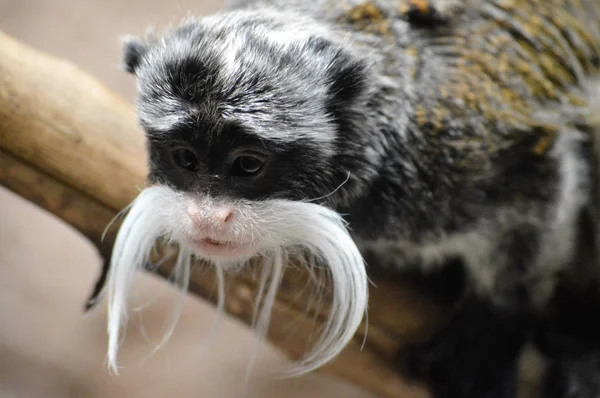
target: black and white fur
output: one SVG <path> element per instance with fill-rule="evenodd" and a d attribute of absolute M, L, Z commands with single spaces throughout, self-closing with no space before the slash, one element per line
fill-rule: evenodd
<path fill-rule="evenodd" d="M 109 280 L 111 307 L 111 362 L 114 366 L 119 327 L 132 274 L 131 262 L 141 267 L 151 241 L 164 233 L 181 244 L 187 223 L 183 201 L 221 201 L 238 206 L 234 212 L 242 214 L 239 233 L 230 240 L 254 234 L 260 248 L 250 254 L 271 256 L 275 262 L 294 245 L 324 250 L 326 259 L 343 253 L 344 245 L 333 242 L 329 250 L 305 235 L 324 226 L 331 229 L 334 239 L 344 239 L 343 226 L 334 214 L 343 214 L 370 272 L 401 276 L 407 271 L 434 275 L 449 266 L 459 267 L 464 288 L 458 313 L 429 343 L 400 352 L 398 365 L 408 375 L 428 383 L 435 397 L 478 398 L 515 397 L 517 359 L 526 341 L 534 341 L 552 362 L 544 396 L 592 398 L 600 397 L 600 266 L 598 240 L 598 205 L 593 189 L 598 180 L 598 152 L 592 152 L 591 138 L 599 134 L 596 126 L 586 122 L 593 101 L 576 113 L 581 118 L 570 122 L 572 112 L 558 103 L 536 103 L 540 117 L 560 130 L 552 148 L 541 156 L 532 153 L 529 127 L 485 120 L 481 114 L 463 112 L 459 102 L 447 105 L 451 118 L 444 135 L 434 137 L 415 122 L 416 104 L 444 82 L 447 64 L 434 52 L 422 59 L 417 76 L 406 71 L 416 67 L 403 50 L 436 26 L 417 27 L 394 13 L 395 3 L 384 1 L 376 3 L 391 21 L 392 38 L 357 30 L 337 22 L 344 8 L 332 0 L 309 1 L 275 0 L 265 3 L 252 3 L 211 16 L 187 21 L 159 35 L 150 35 L 146 39 L 128 38 L 125 43 L 125 66 L 138 79 L 138 119 L 148 135 L 151 180 L 161 187 L 142 197 L 138 218 L 127 224 L 138 233 L 121 230 Z M 333 290 L 340 292 L 339 300 L 359 300 L 343 304 L 343 319 L 336 319 L 327 340 L 304 369 L 312 369 L 333 358 L 354 331 L 366 305 L 366 277 L 355 269 L 333 281 Z M 232 165 L 239 150 L 257 151 L 266 162 L 258 176 L 231 175 Z M 472 146 L 457 147 L 457 139 L 468 135 L 486 139 L 502 149 L 481 157 Z M 196 171 L 183 170 L 173 162 L 171 152 L 182 146 L 194 152 L 200 162 Z M 600 89 L 574 62 L 572 67 L 583 80 L 576 84 L 591 99 Z M 167 215 L 149 233 L 142 219 L 162 208 Z M 451 6 L 447 17 L 469 24 L 468 10 Z M 352 253 L 337 266 L 363 266 Z M 585 322 L 569 310 L 586 302 Z M 504 140 L 517 129 L 526 138 L 520 141 Z M 600 14 L 593 0 L 582 0 L 589 9 Z M 264 235 L 258 234 L 270 221 L 275 227 Z M 299 215 L 308 219 L 289 231 Z M 285 234 L 285 243 L 275 240 L 275 234 Z M 136 251 L 127 258 L 121 250 Z M 213 258 L 217 265 L 229 259 Z M 310 216 L 333 210 L 326 216 Z M 138 236 L 148 233 L 146 243 Z"/>

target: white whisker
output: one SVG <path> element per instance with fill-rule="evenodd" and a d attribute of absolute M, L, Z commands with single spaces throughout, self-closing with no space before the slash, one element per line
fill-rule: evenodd
<path fill-rule="evenodd" d="M 185 302 L 190 278 L 191 266 L 191 253 L 189 249 L 181 248 L 178 255 L 174 271 L 174 282 L 179 289 L 180 296 L 175 306 L 168 329 L 161 340 L 156 346 L 153 351 L 154 354 L 165 344 L 172 334 L 181 315 Z"/>
<path fill-rule="evenodd" d="M 132 205 L 132 203 L 127 206 L 118 212 L 111 220 L 105 228 L 102 233 L 100 241 L 103 242 L 110 228 L 118 218 L 122 217 L 125 213 L 127 213 Z"/>
<path fill-rule="evenodd" d="M 323 196 L 308 200 L 306 201 L 309 202 L 314 202 L 320 200 L 325 199 L 329 197 L 337 192 L 349 181 L 351 174 L 352 173 L 348 172 L 346 179 L 337 187 L 331 192 Z"/>
<path fill-rule="evenodd" d="M 261 276 L 261 280 L 259 290 L 260 294 L 255 307 L 259 315 L 253 322 L 256 331 L 257 338 L 261 343 L 266 336 L 271 316 L 273 306 L 276 298 L 276 294 L 278 290 L 283 276 L 284 264 L 281 253 L 273 253 L 273 263 L 263 264 L 263 272 Z M 254 365 L 258 356 L 259 344 L 255 348 L 246 372 L 245 381 L 249 380 Z M 264 295 L 264 289 L 267 284 L 269 287 Z M 262 300 L 262 305 L 259 312 L 258 307 Z"/>
<path fill-rule="evenodd" d="M 288 260 L 288 254 L 302 259 L 306 251 L 310 253 L 302 264 L 309 270 L 310 280 L 317 281 L 316 271 L 322 268 L 326 269 L 331 282 L 332 292 L 331 308 L 322 330 L 311 351 L 287 375 L 302 374 L 317 368 L 334 359 L 349 342 L 360 325 L 367 309 L 368 293 L 368 279 L 361 255 L 347 231 L 345 222 L 338 214 L 318 204 L 280 200 L 272 200 L 256 202 L 242 201 L 235 203 L 235 214 L 224 240 L 232 241 L 232 247 L 241 249 L 250 242 L 254 254 L 236 259 L 205 256 L 189 245 L 197 233 L 186 211 L 190 200 L 197 200 L 200 206 L 209 206 L 199 198 L 194 199 L 165 187 L 154 186 L 143 190 L 130 207 L 118 233 L 114 248 L 108 282 L 108 304 L 109 308 L 108 331 L 109 336 L 108 365 L 116 372 L 121 333 L 125 328 L 128 317 L 127 302 L 137 271 L 145 266 L 156 240 L 160 238 L 179 244 L 179 251 L 174 272 L 175 283 L 182 292 L 170 318 L 170 326 L 156 350 L 164 344 L 172 333 L 181 314 L 189 281 L 192 257 L 197 256 L 213 262 L 217 272 L 218 294 L 217 312 L 222 315 L 225 310 L 224 270 L 235 271 L 242 267 L 254 256 L 263 256 L 264 263 L 257 292 L 253 325 L 260 340 L 266 336 L 274 303 Z M 316 296 L 309 300 L 312 307 L 315 298 L 322 298 L 325 285 L 317 282 Z M 248 376 L 256 357 L 256 352 L 248 369 Z M 209 332 L 212 338 L 214 328 Z"/>

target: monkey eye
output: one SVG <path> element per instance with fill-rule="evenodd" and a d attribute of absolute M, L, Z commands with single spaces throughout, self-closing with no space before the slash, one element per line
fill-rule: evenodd
<path fill-rule="evenodd" d="M 180 167 L 186 170 L 191 171 L 196 171 L 198 164 L 198 159 L 195 153 L 189 149 L 183 148 L 179 148 L 172 151 L 172 156 L 175 163 Z"/>
<path fill-rule="evenodd" d="M 264 163 L 263 160 L 255 156 L 248 155 L 244 155 L 236 158 L 233 163 L 230 172 L 231 176 L 239 177 L 243 177 L 252 176 L 258 173 L 262 168 Z"/>

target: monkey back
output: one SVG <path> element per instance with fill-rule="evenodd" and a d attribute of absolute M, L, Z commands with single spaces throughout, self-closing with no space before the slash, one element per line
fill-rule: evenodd
<path fill-rule="evenodd" d="M 444 148 L 464 153 L 461 161 L 480 164 L 494 154 L 526 141 L 534 154 L 543 155 L 551 145 L 559 127 L 537 117 L 539 112 L 551 110 L 558 113 L 577 107 L 586 108 L 586 83 L 600 75 L 600 0 L 399 0 L 350 4 L 337 21 L 358 33 L 380 37 L 381 42 L 393 43 L 390 48 L 400 49 L 403 54 L 395 55 L 404 59 L 402 70 L 387 69 L 385 73 L 392 75 L 398 74 L 411 89 L 412 121 L 416 130 L 425 134 L 436 152 Z"/>

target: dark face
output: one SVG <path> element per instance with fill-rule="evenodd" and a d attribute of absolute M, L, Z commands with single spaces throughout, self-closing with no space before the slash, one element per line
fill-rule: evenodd
<path fill-rule="evenodd" d="M 247 131 L 243 125 L 234 121 L 224 121 L 208 127 L 206 123 L 200 126 L 192 124 L 180 126 L 166 133 L 148 135 L 150 152 L 150 180 L 171 186 L 178 190 L 203 193 L 218 196 L 256 200 L 270 198 L 281 198 L 297 200 L 317 197 L 324 188 L 314 181 L 320 179 L 318 167 L 327 167 L 329 159 L 323 158 L 319 159 L 319 153 L 310 146 L 298 142 L 288 145 L 281 145 L 260 137 Z"/>
<path fill-rule="evenodd" d="M 233 32 L 227 25 L 217 28 L 195 23 L 178 28 L 158 41 L 147 44 L 134 41 L 127 43 L 125 57 L 127 68 L 138 77 L 138 117 L 148 136 L 150 156 L 150 179 L 182 191 L 241 199 L 257 200 L 274 198 L 296 200 L 312 199 L 329 194 L 341 184 L 349 171 L 336 160 L 344 140 L 341 119 L 348 104 L 361 89 L 362 65 L 353 62 L 332 44 L 313 37 L 306 37 L 285 46 L 262 30 L 257 34 L 253 25 L 241 25 Z"/>

